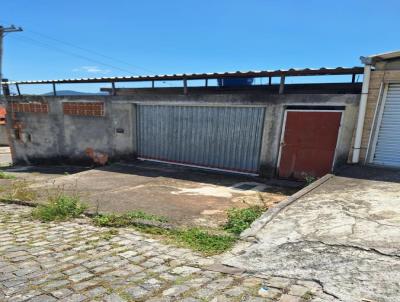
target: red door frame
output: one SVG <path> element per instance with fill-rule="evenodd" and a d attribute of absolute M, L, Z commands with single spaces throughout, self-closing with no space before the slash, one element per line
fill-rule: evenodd
<path fill-rule="evenodd" d="M 344 110 L 340 110 L 318 109 L 309 109 L 311 110 L 303 109 L 286 109 L 284 115 L 283 123 L 282 128 L 279 147 L 276 173 L 279 178 L 279 171 L 281 164 L 282 152 L 282 148 L 284 143 L 286 126 L 287 118 L 287 113 L 290 112 L 328 112 L 328 113 L 332 112 L 340 113 L 341 115 L 340 120 L 334 153 L 331 168 L 331 172 L 333 169 L 335 164 L 337 153 L 338 144 L 341 136 L 342 125 L 343 121 L 343 114 Z"/>

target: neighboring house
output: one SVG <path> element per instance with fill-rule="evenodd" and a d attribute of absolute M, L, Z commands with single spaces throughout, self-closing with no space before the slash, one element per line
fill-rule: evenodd
<path fill-rule="evenodd" d="M 360 103 L 359 122 L 356 131 L 354 147 L 354 151 L 351 155 L 351 159 L 353 163 L 358 163 L 394 167 L 400 167 L 400 51 L 397 51 L 360 58 L 365 65 L 365 70 L 366 76 L 363 85 L 363 96 Z"/>
<path fill-rule="evenodd" d="M 318 177 L 347 162 L 357 115 L 361 89 L 361 83 L 356 82 L 357 75 L 363 74 L 363 67 L 340 68 L 300 69 L 222 73 L 166 75 L 110 78 L 14 82 L 7 84 L 16 86 L 36 84 L 53 84 L 54 96 L 8 96 L 10 117 L 9 125 L 12 135 L 12 155 L 15 163 L 88 162 L 102 163 L 123 158 L 135 158 L 235 172 L 289 178 Z M 101 95 L 57 96 L 56 85 L 66 83 L 108 83 L 112 88 L 102 90 L 110 92 L 108 96 Z M 311 83 L 312 77 L 327 76 L 348 76 L 348 83 Z M 116 88 L 115 82 L 148 82 L 147 88 Z M 157 87 L 158 82 L 181 81 L 184 87 Z M 307 76 L 310 80 L 305 84 L 293 84 L 286 81 Z M 274 84 L 274 77 L 279 83 Z"/>
<path fill-rule="evenodd" d="M 6 111 L 5 107 L 0 106 L 0 146 L 8 146 L 9 143 L 8 142 L 7 132 L 6 125 Z"/>

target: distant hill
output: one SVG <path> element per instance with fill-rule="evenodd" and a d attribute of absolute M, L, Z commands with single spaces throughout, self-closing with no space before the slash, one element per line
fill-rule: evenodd
<path fill-rule="evenodd" d="M 56 90 L 57 96 L 65 96 L 69 95 L 73 96 L 78 95 L 108 95 L 108 93 L 106 92 L 91 93 L 87 92 L 81 92 L 70 90 Z M 47 93 L 41 95 L 48 96 L 53 95 L 53 92 L 49 92 Z"/>

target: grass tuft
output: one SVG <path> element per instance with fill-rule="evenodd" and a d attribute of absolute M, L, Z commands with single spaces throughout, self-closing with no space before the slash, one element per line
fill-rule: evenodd
<path fill-rule="evenodd" d="M 0 179 L 16 179 L 16 177 L 15 176 L 10 174 L 3 171 L 0 171 Z"/>
<path fill-rule="evenodd" d="M 206 230 L 198 228 L 188 228 L 190 229 L 181 230 L 177 231 L 172 234 L 172 237 L 177 243 L 208 255 L 216 254 L 221 253 L 231 248 L 237 239 L 233 236 L 218 234 L 213 234 Z"/>
<path fill-rule="evenodd" d="M 138 230 L 148 234 L 161 236 L 169 242 L 201 252 L 208 255 L 217 254 L 227 250 L 232 247 L 237 238 L 233 236 L 224 234 L 214 234 L 207 230 L 198 228 L 176 229 L 168 229 L 161 226 L 146 225 L 138 222 L 138 219 L 159 222 L 167 222 L 167 218 L 145 213 L 141 211 L 135 211 L 124 214 L 105 214 L 96 216 L 92 219 L 96 225 L 106 227 L 134 227 Z"/>
<path fill-rule="evenodd" d="M 3 191 L 6 195 L 2 195 L 7 199 L 12 200 L 29 201 L 34 201 L 37 197 L 37 192 L 31 189 L 30 187 L 30 183 L 24 180 L 18 180 L 16 181 L 12 181 L 12 183 L 5 189 Z"/>
<path fill-rule="evenodd" d="M 56 192 L 55 194 L 48 197 L 48 204 L 40 205 L 32 211 L 32 216 L 36 219 L 46 222 L 58 220 L 66 220 L 66 219 L 79 217 L 84 211 L 87 208 L 86 205 L 81 202 L 79 196 L 71 196 L 67 195 L 62 192 Z"/>
<path fill-rule="evenodd" d="M 250 226 L 252 222 L 259 218 L 266 209 L 266 208 L 258 206 L 252 206 L 252 207 L 240 209 L 238 208 L 233 208 L 228 211 L 228 220 L 224 226 L 225 230 L 236 235 L 238 235 Z"/>
<path fill-rule="evenodd" d="M 146 220 L 160 222 L 167 222 L 167 218 L 163 217 L 146 213 L 141 211 L 133 211 L 123 214 L 104 214 L 98 215 L 93 218 L 95 224 L 99 226 L 112 227 L 123 227 L 135 225 L 137 224 L 137 220 Z"/>

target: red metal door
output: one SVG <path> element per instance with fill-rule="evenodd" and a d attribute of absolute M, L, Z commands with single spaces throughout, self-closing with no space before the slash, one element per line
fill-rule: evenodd
<path fill-rule="evenodd" d="M 287 111 L 284 135 L 281 147 L 281 152 L 279 168 L 279 177 L 286 178 L 305 179 L 307 176 L 320 177 L 331 171 L 334 158 L 337 141 L 341 118 L 341 112 L 313 111 Z"/>

